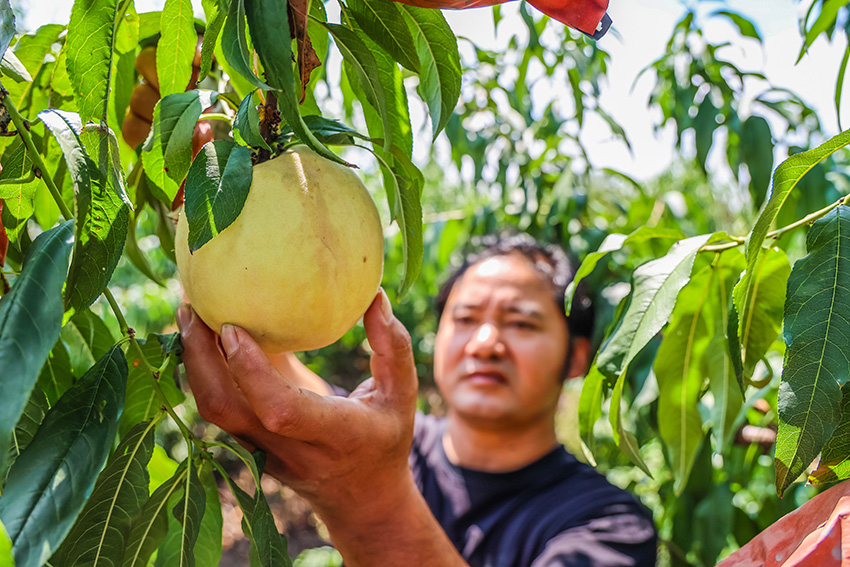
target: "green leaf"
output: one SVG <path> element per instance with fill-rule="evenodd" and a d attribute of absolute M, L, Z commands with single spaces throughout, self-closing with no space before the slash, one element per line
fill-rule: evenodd
<path fill-rule="evenodd" d="M 116 11 L 116 16 L 120 22 L 116 31 L 115 44 L 115 51 L 120 55 L 132 54 L 135 58 L 135 52 L 139 42 L 140 24 L 140 19 L 132 1 L 126 1 L 119 5 L 119 10 L 123 7 L 123 13 Z"/>
<path fill-rule="evenodd" d="M 367 100 L 380 114 L 385 135 L 384 144 L 385 150 L 390 148 L 392 141 L 393 128 L 390 121 L 384 89 L 376 61 L 372 52 L 354 31 L 341 25 L 333 24 L 324 24 L 325 28 L 329 31 L 346 62 L 355 70 Z"/>
<path fill-rule="evenodd" d="M 223 26 L 221 41 L 222 52 L 227 63 L 244 79 L 250 82 L 254 87 L 264 90 L 272 90 L 270 86 L 258 78 L 252 69 L 247 40 L 245 0 L 230 0 L 230 7 Z M 290 49 L 290 57 L 287 61 L 291 61 L 291 45 Z M 288 31 L 288 27 L 279 29 Z M 280 41 L 284 44 L 289 42 Z"/>
<path fill-rule="evenodd" d="M 287 5 L 276 0 L 252 0 L 247 6 L 246 15 L 254 46 L 265 71 L 268 83 L 276 90 L 279 108 L 282 117 L 299 139 L 321 156 L 332 161 L 348 166 L 347 162 L 326 148 L 306 127 L 299 111 L 300 87 L 293 72 L 291 41 L 281 39 L 281 33 L 285 34 L 290 30 Z M 245 0 L 233 0 L 234 5 Z"/>
<path fill-rule="evenodd" d="M 235 140 L 242 145 L 250 147 L 261 147 L 271 152 L 271 148 L 262 136 L 259 127 L 259 113 L 256 105 L 254 101 L 254 93 L 252 90 L 242 101 L 238 109 L 233 125 L 233 135 Z"/>
<path fill-rule="evenodd" d="M 82 123 L 86 123 L 90 119 L 106 120 L 109 100 L 108 93 L 115 41 L 115 26 L 118 0 L 75 0 L 68 25 L 66 66 L 74 91 Z"/>
<path fill-rule="evenodd" d="M 68 533 L 86 501 L 106 460 L 116 432 L 118 417 L 122 409 L 126 379 L 126 361 L 120 346 L 115 346 L 51 408 L 31 443 L 11 468 L 6 486 L 0 501 L 0 519 L 7 528 L 13 544 L 16 566 L 21 567 L 39 567 L 50 557 Z"/>
<path fill-rule="evenodd" d="M 29 399 L 14 430 L 8 459 L 9 467 L 13 466 L 14 462 L 23 450 L 28 446 L 35 434 L 49 408 L 48 400 L 40 387 L 36 386 L 33 389 Z"/>
<path fill-rule="evenodd" d="M 753 293 L 747 297 L 745 304 L 744 289 L 738 286 L 734 289 L 733 296 L 736 311 L 739 316 L 738 335 L 745 378 L 750 378 L 756 365 L 764 356 L 777 338 L 782 325 L 783 307 L 785 303 L 786 287 L 791 268 L 787 255 L 780 249 L 770 249 L 761 255 L 750 277 L 754 279 Z"/>
<path fill-rule="evenodd" d="M 135 55 L 134 51 L 129 53 L 121 54 L 117 59 L 114 75 L 114 81 L 113 94 L 114 98 L 113 109 L 118 122 L 119 126 L 123 127 L 124 119 L 132 97 L 132 93 L 136 85 Z"/>
<path fill-rule="evenodd" d="M 45 65 L 45 57 L 51 53 L 51 48 L 58 40 L 60 35 L 65 29 L 65 25 L 47 24 L 39 27 L 35 34 L 29 34 L 19 37 L 14 46 L 14 54 L 27 70 L 30 76 L 37 78 Z M 26 83 L 16 84 L 3 84 L 9 92 L 13 104 L 27 117 L 42 109 L 46 104 L 39 106 L 34 100 L 34 96 L 40 93 L 35 83 Z"/>
<path fill-rule="evenodd" d="M 203 36 L 201 54 L 201 63 L 198 76 L 199 81 L 203 80 L 208 74 L 211 68 L 215 46 L 222 29 L 226 16 L 226 11 L 218 0 L 203 0 L 202 4 L 206 15 L 207 23 Z"/>
<path fill-rule="evenodd" d="M 200 525 L 200 529 L 194 552 L 197 565 L 212 566 L 219 565 L 222 554 L 222 532 L 223 526 L 222 509 L 219 497 L 218 487 L 212 467 L 201 467 L 199 474 L 200 481 L 205 493 L 206 501 L 205 510 Z"/>
<path fill-rule="evenodd" d="M 166 0 L 163 9 L 161 17 L 161 37 L 157 47 L 156 60 L 157 74 L 160 85 L 159 91 L 163 97 L 177 93 L 184 93 L 190 81 L 192 73 L 192 65 L 198 38 L 194 26 L 194 18 L 191 0 Z"/>
<path fill-rule="evenodd" d="M 192 161 L 192 137 L 197 120 L 204 110 L 216 102 L 217 92 L 193 90 L 169 95 L 159 100 L 155 108 L 151 133 L 143 144 L 142 156 L 146 177 L 162 192 L 156 197 L 170 206 L 176 195 L 180 185 L 186 176 Z"/>
<path fill-rule="evenodd" d="M 818 468 L 809 475 L 809 481 L 818 484 L 825 484 L 850 478 L 850 383 L 845 383 L 841 389 L 842 394 L 841 403 L 841 418 L 834 433 L 823 447 Z"/>
<path fill-rule="evenodd" d="M 644 225 L 639 227 L 627 236 L 622 234 L 608 234 L 598 249 L 585 257 L 578 269 L 572 281 L 567 287 L 565 298 L 566 314 L 569 315 L 573 298 L 578 284 L 585 278 L 591 274 L 599 262 L 612 252 L 618 251 L 628 245 L 633 246 L 657 239 L 666 240 L 679 240 L 683 235 L 679 230 L 656 227 L 649 227 Z"/>
<path fill-rule="evenodd" d="M 699 364 L 705 355 L 713 336 L 713 329 L 705 318 L 708 312 L 715 272 L 711 267 L 705 267 L 697 273 L 679 294 L 670 322 L 656 356 L 654 368 L 659 391 L 658 406 L 658 421 L 659 433 L 668 450 L 674 482 L 674 490 L 677 495 L 682 493 L 686 485 L 699 447 L 704 437 L 698 403 L 703 386 L 704 378 Z"/>
<path fill-rule="evenodd" d="M 173 476 L 179 467 L 179 463 L 170 458 L 163 447 L 156 445 L 149 463 L 147 469 L 150 476 L 150 482 L 149 491 L 152 494 L 169 479 Z"/>
<path fill-rule="evenodd" d="M 16 82 L 30 82 L 33 80 L 29 73 L 14 53 L 7 50 L 0 61 L 0 71 L 3 75 L 11 78 Z"/>
<path fill-rule="evenodd" d="M 47 110 L 40 113 L 39 117 L 51 131 L 61 147 L 73 178 L 77 200 L 76 244 L 65 292 L 66 319 L 92 304 L 109 282 L 123 250 L 128 228 L 131 205 L 126 194 L 117 141 L 111 130 L 90 123 L 83 129 L 78 115 L 57 110 Z"/>
<path fill-rule="evenodd" d="M 168 531 L 168 504 L 172 497 L 181 494 L 188 474 L 187 461 L 184 461 L 167 481 L 160 485 L 146 501 L 139 512 L 133 517 L 124 554 L 123 567 L 147 567 L 151 556 L 166 536 Z"/>
<path fill-rule="evenodd" d="M 599 370 L 595 362 L 585 376 L 579 400 L 579 433 L 584 444 L 591 457 L 596 453 L 596 436 L 594 432 L 594 426 L 602 415 L 601 406 L 605 389 L 605 377 Z"/>
<path fill-rule="evenodd" d="M 419 275 L 423 254 L 423 232 L 421 200 L 421 192 L 424 185 L 424 178 L 421 173 L 401 150 L 393 146 L 393 159 L 396 166 L 392 166 L 376 152 L 373 153 L 387 173 L 384 179 L 391 182 L 393 186 L 385 189 L 395 194 L 395 202 L 398 203 L 396 218 L 403 241 L 403 266 L 404 270 L 398 293 L 400 299 L 405 295 Z"/>
<path fill-rule="evenodd" d="M 680 241 L 665 256 L 646 263 L 637 268 L 632 276 L 632 290 L 629 304 L 622 318 L 598 357 L 598 365 L 603 374 L 611 377 L 618 376 L 636 355 L 666 323 L 674 307 L 678 293 L 688 283 L 697 252 L 709 239 L 712 235 L 700 235 Z"/>
<path fill-rule="evenodd" d="M 125 244 L 125 255 L 138 270 L 147 277 L 161 287 L 166 288 L 165 283 L 151 265 L 145 253 L 139 246 L 136 231 L 139 218 L 139 212 L 137 208 L 137 213 L 131 216 L 130 225 L 128 231 L 128 235 Z"/>
<path fill-rule="evenodd" d="M 236 220 L 244 205 L 252 180 L 252 168 L 250 150 L 233 142 L 225 140 L 217 140 L 203 146 L 193 162 L 186 180 L 186 190 L 185 213 L 189 228 L 188 242 L 191 252 L 196 251 Z"/>
<path fill-rule="evenodd" d="M 745 261 L 743 254 L 735 249 L 725 252 L 715 260 L 715 266 L 717 283 L 714 287 L 716 295 L 713 299 L 716 303 L 715 308 L 714 337 L 706 350 L 702 364 L 704 375 L 708 376 L 709 388 L 713 398 L 710 419 L 715 451 L 724 454 L 735 432 L 734 425 L 743 403 L 742 389 L 738 383 L 736 371 L 731 356 L 728 340 L 728 326 L 730 301 L 732 290 L 744 267 Z"/>
<path fill-rule="evenodd" d="M 749 20 L 740 14 L 727 10 L 717 10 L 710 15 L 713 17 L 722 16 L 728 19 L 732 24 L 736 26 L 740 34 L 745 37 L 749 37 L 755 39 L 761 43 L 762 39 L 758 31 L 753 22 Z"/>
<path fill-rule="evenodd" d="M 829 1 L 825 0 L 820 3 L 821 9 L 817 18 L 805 33 L 804 43 L 798 56 L 797 63 L 801 60 L 815 40 L 819 35 L 828 31 L 835 23 L 839 11 L 846 3 L 834 0 Z M 805 20 L 802 25 L 805 25 Z M 811 5 L 814 7 L 815 3 Z"/>
<path fill-rule="evenodd" d="M 7 49 L 11 41 L 15 34 L 15 16 L 8 0 L 0 0 L 0 56 L 4 57 Z"/>
<path fill-rule="evenodd" d="M 99 359 L 106 354 L 115 342 L 114 338 L 105 323 L 89 309 L 76 314 L 63 328 L 61 336 L 68 349 L 71 368 L 74 375 L 81 376 Z"/>
<path fill-rule="evenodd" d="M 613 429 L 613 437 L 616 445 L 631 461 L 635 465 L 643 471 L 648 476 L 652 479 L 652 474 L 640 454 L 640 448 L 636 438 L 630 431 L 626 430 L 621 409 L 621 405 L 622 393 L 625 382 L 626 372 L 623 372 L 618 378 L 613 389 L 610 403 L 609 416 L 609 420 Z"/>
<path fill-rule="evenodd" d="M 762 116 L 752 115 L 744 121 L 741 130 L 739 149 L 742 161 L 747 165 L 750 177 L 750 192 L 754 203 L 757 208 L 761 206 L 767 195 L 770 183 L 770 178 L 774 163 L 772 135 L 768 122 Z"/>
<path fill-rule="evenodd" d="M 154 379 L 134 348 L 128 352 L 128 372 L 127 399 L 124 410 L 119 423 L 119 434 L 123 435 L 139 422 L 148 420 L 157 415 L 162 404 L 154 389 Z M 163 366 L 168 356 L 154 334 L 150 334 L 147 338 L 138 341 L 144 356 L 154 368 L 162 368 L 158 378 L 159 386 L 169 403 L 174 407 L 183 403 L 185 396 L 177 386 L 174 379 L 177 363 L 176 357 L 171 357 L 167 365 Z"/>
<path fill-rule="evenodd" d="M 12 543 L 5 528 L 0 521 L 0 567 L 14 567 L 14 559 L 12 549 Z"/>
<path fill-rule="evenodd" d="M 71 364 L 68 350 L 64 343 L 60 339 L 56 343 L 49 355 L 42 368 L 38 379 L 38 383 L 50 405 L 54 405 L 64 392 L 73 385 L 75 377 L 71 369 Z"/>
<path fill-rule="evenodd" d="M 719 126 L 716 120 L 719 113 L 717 109 L 712 102 L 710 96 L 706 96 L 700 105 L 693 123 L 695 138 L 697 161 L 704 173 L 706 173 L 706 161 L 711 148 L 713 144 L 713 136 L 715 131 Z"/>
<path fill-rule="evenodd" d="M 460 59 L 455 36 L 441 12 L 437 10 L 416 7 L 399 4 L 399 8 L 406 16 L 407 22 L 414 39 L 420 64 L 420 80 L 418 92 L 428 106 L 431 118 L 433 139 L 443 129 L 452 113 L 460 95 L 461 79 Z"/>
<path fill-rule="evenodd" d="M 68 567 L 76 566 L 109 567 L 121 564 L 132 518 L 139 512 L 143 503 L 148 498 L 148 485 L 149 479 L 146 467 L 152 454 L 157 421 L 137 423 L 122 440 L 98 478 L 91 495 L 73 527 L 52 559 L 50 564 Z"/>
<path fill-rule="evenodd" d="M 2 448 L 9 446 L 12 434 L 29 399 L 42 365 L 59 336 L 62 320 L 61 290 L 67 273 L 70 254 L 73 244 L 73 221 L 68 221 L 58 227 L 39 235 L 29 248 L 22 270 L 10 292 L 0 298 L 0 365 L 3 369 L 3 378 L 0 382 L 0 440 Z M 6 454 L 4 448 L 0 453 L 0 475 L 6 471 Z"/>
<path fill-rule="evenodd" d="M 198 477 L 196 467 L 191 466 L 186 478 L 183 491 L 178 495 L 173 495 L 169 501 L 169 506 L 173 505 L 171 514 L 168 518 L 169 529 L 167 535 L 158 548 L 156 563 L 156 567 L 164 567 L 172 565 L 183 567 L 195 567 L 195 555 L 194 551 L 206 505 L 206 493 Z"/>
<path fill-rule="evenodd" d="M 743 294 L 743 304 L 749 304 L 754 293 L 756 283 L 752 276 L 763 250 L 763 245 L 769 231 L 791 191 L 809 170 L 835 152 L 850 143 L 850 129 L 836 136 L 814 149 L 794 155 L 785 160 L 773 173 L 773 186 L 770 198 L 762 208 L 756 222 L 747 239 L 746 246 L 747 270 L 738 284 L 742 289 L 737 293 Z"/>
<path fill-rule="evenodd" d="M 408 102 L 403 73 L 393 59 L 353 22 L 353 29 L 375 59 L 378 70 L 378 78 L 384 91 L 385 108 L 375 107 L 372 101 L 367 97 L 357 73 L 351 73 L 352 65 L 344 64 L 348 80 L 359 99 L 368 103 L 362 106 L 369 133 L 372 138 L 383 140 L 386 149 L 388 135 L 385 131 L 388 125 L 391 129 L 389 135 L 393 144 L 404 151 L 408 157 L 412 155 L 412 129 L 410 120 Z M 395 212 L 393 206 L 392 211 L 394 217 Z"/>
<path fill-rule="evenodd" d="M 25 220 L 32 216 L 34 209 L 34 199 L 38 189 L 42 182 L 36 178 L 29 182 L 20 184 L 0 184 L 0 199 L 4 200 L 4 209 L 16 219 Z M 2 168 L 0 172 L 0 180 L 23 179 L 29 178 L 33 170 L 33 163 L 26 146 L 20 138 L 16 137 L 5 150 L 0 161 Z"/>
<path fill-rule="evenodd" d="M 411 32 L 403 15 L 397 4 L 380 0 L 349 0 L 347 6 L 359 25 L 367 34 L 371 38 L 403 66 L 415 73 L 420 73 L 420 63 L 416 55 L 416 48 Z"/>
<path fill-rule="evenodd" d="M 850 323 L 846 316 L 850 309 L 850 207 L 840 206 L 813 224 L 807 236 L 808 255 L 795 263 L 788 281 L 788 289 L 785 311 L 784 336 L 787 348 L 778 399 L 779 421 L 775 459 L 777 492 L 781 495 L 811 463 L 834 432 L 841 418 L 841 399 L 840 386 L 850 381 L 850 366 L 847 354 L 847 342 L 850 337 Z"/>

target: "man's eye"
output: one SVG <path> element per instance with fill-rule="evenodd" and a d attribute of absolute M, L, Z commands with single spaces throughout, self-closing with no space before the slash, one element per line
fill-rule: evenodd
<path fill-rule="evenodd" d="M 532 330 L 537 328 L 537 325 L 530 321 L 522 320 L 518 320 L 510 322 L 510 326 L 518 329 L 525 330 Z"/>
<path fill-rule="evenodd" d="M 468 315 L 458 315 L 454 317 L 454 321 L 459 324 L 473 324 L 475 321 L 473 317 Z"/>

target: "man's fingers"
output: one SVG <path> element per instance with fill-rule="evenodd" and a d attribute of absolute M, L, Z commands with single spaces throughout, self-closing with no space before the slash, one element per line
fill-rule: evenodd
<path fill-rule="evenodd" d="M 200 319 L 188 305 L 181 305 L 178 309 L 177 318 L 181 333 L 181 340 L 184 350 L 181 356 L 186 370 L 186 375 L 193 393 L 202 418 L 232 433 L 239 434 L 258 428 L 260 424 L 246 400 L 233 381 L 226 361 L 218 345 L 217 335 Z"/>
<path fill-rule="evenodd" d="M 377 388 L 382 393 L 391 397 L 398 397 L 410 402 L 415 400 L 417 381 L 416 373 L 410 337 L 403 325 L 394 317 L 390 303 L 382 288 L 363 317 L 364 325 L 369 343 L 373 352 L 370 362 L 371 371 Z"/>
<path fill-rule="evenodd" d="M 222 345 L 226 353 L 230 371 L 239 388 L 264 427 L 275 434 L 303 441 L 312 441 L 326 438 L 329 431 L 341 425 L 347 408 L 335 398 L 325 398 L 308 390 L 296 387 L 282 376 L 272 364 L 268 357 L 245 330 L 232 325 L 224 325 L 221 332 Z"/>

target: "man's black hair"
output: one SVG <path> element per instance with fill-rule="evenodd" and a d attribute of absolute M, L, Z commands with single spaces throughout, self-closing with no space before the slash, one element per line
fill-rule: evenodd
<path fill-rule="evenodd" d="M 467 256 L 462 263 L 449 277 L 440 288 L 436 301 L 437 314 L 441 318 L 449 296 L 455 284 L 470 267 L 488 258 L 520 254 L 528 259 L 536 271 L 551 285 L 554 300 L 567 321 L 570 336 L 590 338 L 593 332 L 594 318 L 594 309 L 584 286 L 580 283 L 573 298 L 570 315 L 566 317 L 565 302 L 565 290 L 573 280 L 576 272 L 575 265 L 558 245 L 539 243 L 527 234 L 520 233 L 515 235 L 490 237 L 484 241 L 484 248 L 478 252 Z"/>

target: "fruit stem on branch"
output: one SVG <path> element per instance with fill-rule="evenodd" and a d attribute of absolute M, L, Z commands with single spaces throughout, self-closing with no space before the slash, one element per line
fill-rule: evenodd
<path fill-rule="evenodd" d="M 259 125 L 259 130 L 262 137 L 270 147 L 274 148 L 276 138 L 278 131 L 278 126 L 281 122 L 276 95 L 270 91 L 266 95 L 262 118 Z M 270 151 L 260 147 L 258 155 L 258 164 L 271 159 L 272 155 Z"/>

